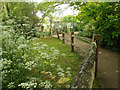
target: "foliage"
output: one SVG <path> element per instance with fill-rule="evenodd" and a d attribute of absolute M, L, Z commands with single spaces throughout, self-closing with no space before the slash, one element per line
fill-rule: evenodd
<path fill-rule="evenodd" d="M 50 32 L 46 32 L 48 31 L 44 32 L 37 32 L 36 31 L 35 36 L 39 38 L 42 37 L 46 36 L 50 36 Z"/>
<path fill-rule="evenodd" d="M 94 79 L 93 86 L 92 88 L 94 89 L 97 88 L 102 88 L 102 86 L 101 81 L 99 76 L 98 76 Z"/>
<path fill-rule="evenodd" d="M 71 23 L 72 27 L 73 25 L 73 16 L 71 15 L 66 15 L 68 16 L 61 17 L 60 25 L 64 28 L 67 26 L 67 23 Z M 73 30 L 77 31 L 80 30 L 79 24 L 81 24 L 79 22 L 75 17 L 74 15 L 74 27 L 75 29 Z"/>
<path fill-rule="evenodd" d="M 19 18 L 24 16 L 28 17 L 28 22 L 29 20 L 30 26 L 31 28 L 35 27 L 35 24 L 38 23 L 38 17 L 36 16 L 37 10 L 35 4 L 36 3 L 30 2 L 7 2 L 5 3 L 1 3 L 1 5 L 3 8 L 3 12 L 6 12 L 6 16 L 8 16 L 8 18 L 15 19 L 19 19 Z M 3 21 L 7 20 L 5 19 L 5 15 L 4 13 L 3 20 Z"/>
<path fill-rule="evenodd" d="M 44 0 L 44 2 L 37 4 L 37 11 L 38 9 L 41 14 L 42 12 L 42 18 L 40 18 L 40 22 L 43 22 L 45 17 L 49 17 L 50 20 L 54 19 L 53 18 L 52 14 L 61 9 L 57 8 L 55 8 L 61 4 L 58 2 L 59 3 L 55 2 L 45 2 Z"/>
<path fill-rule="evenodd" d="M 59 54 L 60 55 L 59 51 L 54 48 L 55 47 L 50 48 L 45 44 L 41 42 L 36 42 L 36 40 L 38 39 L 34 38 L 27 40 L 28 37 L 25 39 L 24 35 L 16 33 L 13 25 L 12 27 L 11 24 L 13 22 L 7 22 L 7 26 L 3 24 L 2 29 L 3 33 L 2 31 L 2 60 L 0 61 L 2 64 L 2 84 L 4 89 L 13 88 L 27 88 L 25 89 L 32 88 L 42 88 L 61 87 L 65 87 L 65 85 L 69 85 L 69 81 L 70 81 L 68 78 L 72 77 L 70 72 L 71 68 L 69 67 L 65 70 L 59 65 L 54 63 L 58 58 Z M 63 82 L 65 83 L 67 83 L 63 85 L 55 84 L 54 82 L 61 81 L 62 76 L 68 80 Z M 65 57 L 65 54 L 60 54 L 64 57 Z M 56 79 L 54 80 L 56 81 L 52 82 L 55 77 Z M 57 74 L 57 79 L 56 77 Z"/>
<path fill-rule="evenodd" d="M 2 67 L 0 65 L 0 68 L 2 68 L 2 80 L 3 89 L 11 89 L 15 88 L 19 89 L 24 88 L 26 89 L 31 88 L 69 88 L 74 75 L 77 74 L 76 73 L 72 74 L 71 66 L 65 65 L 63 61 L 71 60 L 72 59 L 73 61 L 70 62 L 74 62 L 74 59 L 75 59 L 75 63 L 72 63 L 72 65 L 75 64 L 75 67 L 72 69 L 77 70 L 78 70 L 79 65 L 77 60 L 78 60 L 79 57 L 75 54 L 76 59 L 73 56 L 73 59 L 70 55 L 69 60 L 65 53 L 61 53 L 53 47 L 50 47 L 44 43 L 40 41 L 36 41 L 38 40 L 37 38 L 33 38 L 33 36 L 26 32 L 31 32 L 32 35 L 35 32 L 32 32 L 30 28 L 30 24 L 28 20 L 28 17 L 24 16 L 20 17 L 12 17 L 15 19 L 11 19 L 11 16 L 9 16 L 10 19 L 5 20 L 1 25 L 2 25 L 2 59 L 0 62 L 1 64 L 2 62 Z M 60 64 L 59 60 L 63 60 L 61 64 Z M 52 44 L 51 41 L 47 44 Z M 40 33 L 38 33 L 38 38 Z M 67 49 L 66 46 L 64 50 Z M 46 44 L 48 42 L 47 40 Z M 69 51 L 68 51 L 69 53 L 71 52 Z M 63 58 L 67 57 L 66 58 L 66 59 Z M 65 68 L 62 67 L 65 66 Z"/>
<path fill-rule="evenodd" d="M 2 67 L 0 64 L 0 69 L 2 69 L 1 73 L 2 75 L 2 83 L 3 89 L 14 89 L 12 88 L 18 89 L 25 88 L 23 89 L 38 88 L 69 88 L 75 74 L 76 74 L 75 69 L 77 72 L 80 62 L 77 60 L 81 58 L 75 53 L 71 55 L 73 56 L 66 56 L 65 52 L 61 52 L 57 50 L 53 47 L 48 46 L 47 44 L 54 44 L 50 42 L 46 44 L 43 42 L 37 40 L 41 40 L 40 39 L 33 37 L 35 36 L 40 37 L 38 36 L 44 35 L 49 33 L 42 33 L 36 32 L 34 28 L 37 20 L 36 13 L 37 12 L 35 3 L 23 3 L 17 2 L 7 3 L 7 2 L 1 4 L 2 8 L 1 9 L 1 16 L 0 21 L 1 19 L 2 23 L 0 23 L 2 32 L 2 42 L 0 42 L 2 46 L 1 50 L 0 55 L 2 55 L 2 59 L 1 59 L 0 63 L 2 63 Z M 62 49 L 66 50 L 70 55 L 71 53 L 68 48 L 65 48 L 68 46 L 66 46 L 62 48 L 58 48 L 61 50 Z M 48 13 L 52 12 L 51 11 L 48 10 Z M 64 60 L 67 64 L 63 63 Z M 43 7 L 45 7 L 45 4 L 43 4 Z M 69 60 L 73 60 L 70 63 Z M 74 64 L 74 67 L 70 66 Z M 57 46 L 59 46 L 58 43 Z M 50 6 L 52 5 L 47 5 Z"/>
<path fill-rule="evenodd" d="M 85 25 L 83 30 L 81 31 L 79 31 L 79 35 L 85 37 L 92 38 L 92 36 L 94 32 L 95 27 L 89 23 Z"/>
<path fill-rule="evenodd" d="M 120 29 L 119 31 L 120 27 L 119 23 L 120 21 L 120 3 L 116 2 L 104 2 L 98 3 L 100 2 L 95 2 L 89 3 L 91 2 L 81 4 L 81 3 L 76 2 L 75 5 L 76 5 L 76 9 L 78 9 L 80 11 L 78 15 L 76 17 L 81 23 L 81 28 L 84 29 L 82 30 L 87 29 L 86 27 L 85 29 L 86 25 L 89 25 L 94 28 L 92 29 L 91 29 L 94 34 L 100 34 L 101 36 L 101 45 L 104 46 L 111 47 L 116 50 L 119 51 L 118 49 L 120 40 L 119 37 L 120 39 Z M 74 5 L 72 2 L 71 5 Z M 88 28 L 89 30 L 90 28 L 90 27 Z"/>

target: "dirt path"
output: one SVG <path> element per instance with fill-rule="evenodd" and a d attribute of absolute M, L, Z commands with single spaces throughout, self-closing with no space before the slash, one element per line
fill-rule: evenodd
<path fill-rule="evenodd" d="M 100 48 L 99 52 L 98 63 L 98 75 L 100 78 L 102 85 L 103 88 L 118 88 L 118 55 L 114 52 L 113 52 Z M 86 55 L 87 50 L 88 52 L 89 44 L 82 41 L 76 38 L 74 40 L 76 45 L 75 50 L 75 51 L 79 53 L 80 55 L 85 57 Z M 65 39 L 71 40 L 70 39 L 70 32 L 69 34 L 65 34 Z M 70 43 L 68 41 L 64 41 L 69 45 Z M 53 36 L 56 37 L 56 35 Z"/>
<path fill-rule="evenodd" d="M 98 73 L 101 81 L 102 82 L 102 86 L 105 88 L 118 88 L 118 55 L 114 52 L 113 52 L 100 48 L 99 53 L 98 69 Z"/>

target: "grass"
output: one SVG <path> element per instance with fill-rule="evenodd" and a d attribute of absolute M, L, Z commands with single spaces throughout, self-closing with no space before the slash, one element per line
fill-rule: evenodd
<path fill-rule="evenodd" d="M 72 76 L 71 80 L 71 84 L 73 80 L 79 69 L 80 64 L 81 64 L 84 59 L 78 54 L 75 52 L 71 52 L 70 48 L 67 44 L 63 44 L 62 41 L 62 40 L 55 38 L 46 38 L 48 39 L 44 38 L 40 38 L 35 42 L 42 42 L 48 45 L 50 47 L 48 48 L 55 47 L 55 49 L 59 50 L 61 54 L 64 53 L 67 55 L 64 57 L 60 55 L 59 56 L 58 60 L 53 63 L 60 65 L 63 69 L 66 69 L 67 67 L 71 67 L 72 71 L 71 69 Z M 101 88 L 101 84 L 98 76 L 94 81 L 93 88 Z M 55 82 L 55 81 L 56 80 L 52 81 Z"/>
<path fill-rule="evenodd" d="M 94 79 L 93 86 L 93 90 L 96 88 L 100 88 L 98 89 L 102 90 L 102 87 L 101 82 L 99 76 L 98 76 Z"/>
<path fill-rule="evenodd" d="M 49 39 L 47 38 L 48 39 L 42 38 L 40 38 L 39 41 L 44 43 L 48 45 L 50 47 L 48 48 L 55 47 L 55 49 L 59 50 L 61 54 L 62 53 L 65 53 L 66 55 L 66 57 L 64 57 L 60 55 L 58 59 L 55 63 L 60 65 L 64 68 L 68 67 L 72 67 L 73 71 L 72 72 L 76 74 L 77 70 L 78 72 L 79 66 L 82 62 L 83 60 L 84 59 L 80 57 L 80 55 L 75 52 L 71 52 L 70 47 L 68 47 L 68 45 L 62 43 L 62 40 L 54 38 Z"/>
<path fill-rule="evenodd" d="M 55 47 L 56 50 L 59 50 L 60 54 L 64 53 L 66 56 L 64 57 L 61 55 L 58 56 L 58 58 L 54 63 L 61 66 L 64 70 L 65 69 L 68 67 L 71 67 L 71 71 L 72 75 L 70 82 L 71 80 L 71 84 L 73 80 L 79 69 L 80 64 L 82 63 L 83 59 L 80 55 L 75 52 L 71 52 L 70 47 L 67 45 L 62 43 L 62 40 L 55 38 L 46 38 L 48 39 L 44 38 L 40 38 L 35 41 L 37 42 L 42 42 L 48 45 L 49 48 Z M 56 75 L 57 77 L 57 74 Z"/>
<path fill-rule="evenodd" d="M 80 38 L 78 39 L 86 43 L 91 44 L 91 42 L 89 41 L 84 40 Z"/>

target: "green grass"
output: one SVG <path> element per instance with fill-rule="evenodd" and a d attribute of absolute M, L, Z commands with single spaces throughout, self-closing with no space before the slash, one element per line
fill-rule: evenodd
<path fill-rule="evenodd" d="M 48 45 L 50 47 L 48 48 L 55 47 L 55 49 L 59 50 L 61 54 L 64 53 L 67 55 L 64 57 L 61 55 L 59 55 L 59 57 L 57 61 L 55 63 L 60 65 L 61 66 L 65 69 L 65 68 L 70 67 L 72 68 L 72 74 L 76 75 L 77 71 L 78 72 L 80 64 L 82 63 L 83 59 L 82 57 L 81 59 L 81 56 L 75 52 L 71 52 L 70 47 L 67 45 L 62 43 L 62 40 L 55 38 L 48 38 L 50 39 L 46 38 L 48 39 L 42 38 L 40 38 L 39 41 L 44 43 Z"/>
<path fill-rule="evenodd" d="M 60 65 L 65 71 L 67 67 L 71 67 L 71 68 L 70 72 L 72 73 L 72 77 L 70 79 L 69 84 L 72 84 L 73 82 L 73 80 L 75 76 L 76 74 L 77 76 L 77 72 L 78 74 L 80 64 L 82 63 L 84 59 L 77 53 L 75 52 L 71 52 L 70 48 L 67 44 L 63 44 L 62 41 L 62 40 L 55 38 L 46 38 L 48 39 L 44 38 L 40 38 L 35 41 L 37 44 L 37 42 L 41 42 L 48 45 L 48 48 L 52 48 L 53 47 L 57 50 L 59 50 L 60 55 L 59 55 L 57 60 L 54 61 L 54 64 L 59 65 Z M 54 68 L 46 67 L 46 71 L 50 70 L 51 71 L 55 73 L 53 74 L 57 77 L 53 80 L 50 80 L 52 84 L 53 84 L 55 88 L 59 88 L 59 86 L 56 86 L 56 84 L 59 79 L 58 75 L 56 71 L 56 69 L 57 67 Z M 66 56 L 61 55 L 63 52 Z M 61 86 L 63 87 L 66 85 L 64 84 Z M 47 78 L 45 77 L 47 76 L 43 77 L 43 78 Z M 39 75 L 38 76 L 39 78 Z"/>
<path fill-rule="evenodd" d="M 80 38 L 78 39 L 86 43 L 91 44 L 91 42 L 89 41 L 84 40 Z"/>
<path fill-rule="evenodd" d="M 75 76 L 75 74 L 76 76 L 79 69 L 80 64 L 81 64 L 84 59 L 78 54 L 75 52 L 71 52 L 70 48 L 67 44 L 63 44 L 62 41 L 62 40 L 55 38 L 46 38 L 48 39 L 44 38 L 40 38 L 35 42 L 42 42 L 48 45 L 50 47 L 48 48 L 55 47 L 55 49 L 60 51 L 61 54 L 64 53 L 67 55 L 64 57 L 61 55 L 60 54 L 58 60 L 53 63 L 60 65 L 63 69 L 66 69 L 67 67 L 71 67 L 72 70 L 71 71 L 72 75 L 71 82 L 72 83 Z M 99 78 L 97 77 L 94 81 L 93 89 L 94 88 L 101 88 L 101 84 Z M 53 84 L 55 81 L 54 79 Z"/>
<path fill-rule="evenodd" d="M 98 76 L 94 79 L 93 86 L 93 90 L 96 88 L 100 88 L 98 89 L 102 90 L 102 87 L 101 82 L 99 76 Z"/>

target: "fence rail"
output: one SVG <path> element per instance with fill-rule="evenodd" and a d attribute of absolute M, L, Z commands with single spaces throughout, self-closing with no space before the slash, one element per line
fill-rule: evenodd
<path fill-rule="evenodd" d="M 92 42 L 92 39 L 86 37 L 82 37 L 80 36 L 74 35 L 74 38 L 78 38 L 86 41 Z"/>
<path fill-rule="evenodd" d="M 95 62 L 94 58 L 95 60 L 96 50 L 96 43 L 94 42 L 92 42 L 89 48 L 89 51 L 86 57 L 83 62 L 80 66 L 80 68 L 77 75 L 76 75 L 72 85 L 71 84 L 71 89 L 74 88 L 92 88 L 92 85 L 94 80 L 94 76 L 95 72 L 94 74 L 95 70 Z"/>
<path fill-rule="evenodd" d="M 70 89 L 75 88 L 92 88 L 93 83 L 94 79 L 95 77 L 96 79 L 97 73 L 97 69 L 98 55 L 100 40 L 100 35 L 93 35 L 93 39 L 92 40 L 90 39 L 88 40 L 92 43 L 91 44 L 88 51 L 87 55 L 84 60 L 83 62 L 80 66 L 80 68 L 77 75 L 76 75 L 74 80 L 72 84 Z M 79 48 L 77 49 L 81 49 L 74 43 L 74 38 L 80 38 L 84 40 L 84 39 L 78 36 L 74 35 L 74 32 L 71 32 L 70 36 L 70 40 L 66 39 L 65 38 L 65 33 L 63 29 L 62 36 L 63 43 L 65 43 L 65 41 L 66 41 L 70 42 L 71 50 L 71 52 L 74 52 L 74 47 Z M 59 40 L 60 35 L 59 37 L 59 33 L 57 30 L 57 36 Z"/>

